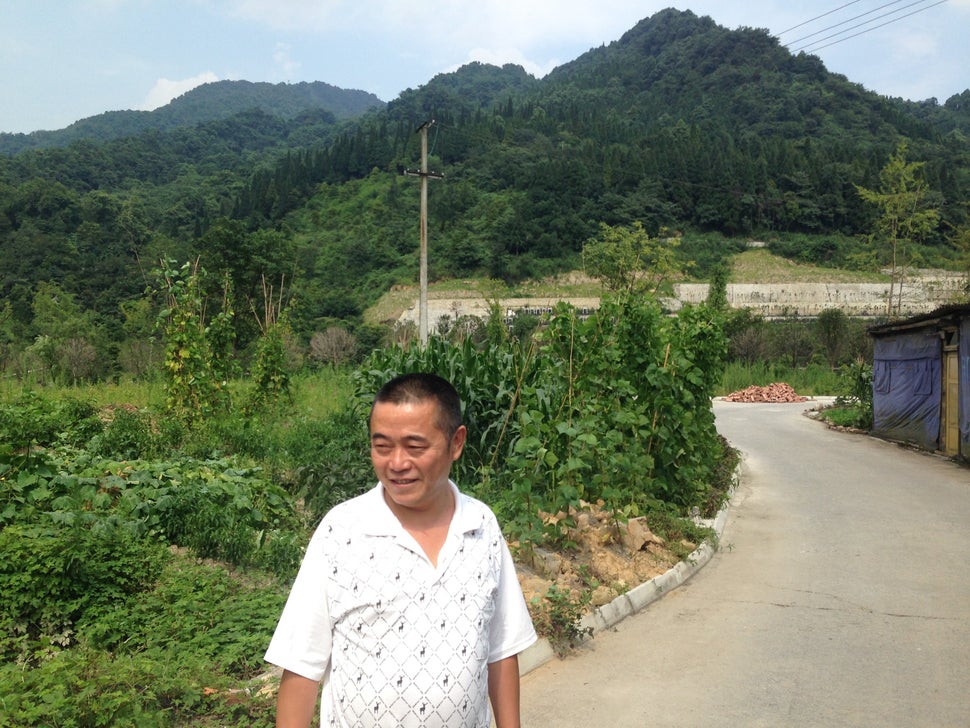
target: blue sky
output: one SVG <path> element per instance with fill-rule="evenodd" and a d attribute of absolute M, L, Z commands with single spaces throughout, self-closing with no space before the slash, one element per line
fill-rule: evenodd
<path fill-rule="evenodd" d="M 404 0 L 0 0 L 0 131 L 15 132 L 63 128 L 74 121 L 110 110 L 156 108 L 202 82 L 229 79 L 276 82 L 323 81 L 341 87 L 367 90 L 386 100 L 470 61 L 519 64 L 538 77 L 591 49 L 615 40 L 642 19 L 668 6 L 710 16 L 721 26 L 767 28 L 772 34 L 812 21 L 779 37 L 792 48 L 822 46 L 851 34 L 862 34 L 816 50 L 828 69 L 881 94 L 917 100 L 935 97 L 941 102 L 970 87 L 970 0 L 854 0 L 698 0 L 690 2 L 639 0 L 443 0 L 421 3 Z M 822 40 L 841 29 L 843 36 Z"/>

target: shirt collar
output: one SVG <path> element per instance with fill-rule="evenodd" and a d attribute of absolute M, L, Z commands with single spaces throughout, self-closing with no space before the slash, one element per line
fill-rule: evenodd
<path fill-rule="evenodd" d="M 376 536 L 396 536 L 402 533 L 404 529 L 385 501 L 383 484 L 379 480 L 375 487 L 364 494 L 362 503 L 365 507 L 366 519 L 359 525 L 364 534 Z M 483 515 L 470 505 L 468 499 L 461 493 L 455 483 L 449 480 L 455 501 L 455 510 L 450 531 L 454 533 L 466 533 L 480 528 L 483 524 Z"/>

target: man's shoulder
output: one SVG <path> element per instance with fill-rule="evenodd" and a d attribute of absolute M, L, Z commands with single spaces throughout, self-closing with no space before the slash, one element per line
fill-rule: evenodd
<path fill-rule="evenodd" d="M 479 524 L 489 530 L 500 530 L 498 521 L 490 506 L 478 499 L 459 490 L 458 495 L 462 502 L 461 512 L 465 524 L 470 527 L 474 527 Z"/>
<path fill-rule="evenodd" d="M 339 529 L 354 528 L 361 525 L 368 514 L 373 518 L 375 492 L 373 488 L 358 495 L 334 505 L 324 516 L 318 527 L 318 531 L 325 530 L 329 532 Z"/>

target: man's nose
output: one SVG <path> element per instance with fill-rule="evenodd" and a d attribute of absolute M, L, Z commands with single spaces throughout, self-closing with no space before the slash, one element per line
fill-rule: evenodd
<path fill-rule="evenodd" d="M 410 464 L 410 459 L 408 454 L 406 448 L 397 447 L 393 449 L 389 461 L 389 466 L 395 470 L 403 470 L 408 468 Z"/>

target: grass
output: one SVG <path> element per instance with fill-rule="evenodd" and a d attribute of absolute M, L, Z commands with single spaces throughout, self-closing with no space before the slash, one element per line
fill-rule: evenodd
<path fill-rule="evenodd" d="M 792 283 L 797 282 L 816 283 L 877 283 L 889 281 L 888 276 L 880 273 L 827 268 L 798 263 L 773 254 L 767 248 L 750 249 L 732 257 L 731 283 Z"/>
<path fill-rule="evenodd" d="M 90 403 L 99 408 L 108 406 L 131 405 L 138 409 L 150 409 L 161 413 L 165 406 L 165 388 L 161 379 L 144 381 L 105 382 L 68 387 L 52 385 L 33 387 L 9 379 L 0 385 L 0 402 L 9 402 L 15 400 L 27 391 L 32 391 L 45 401 L 52 401 L 68 397 Z M 325 369 L 293 376 L 289 385 L 292 404 L 290 411 L 296 416 L 323 417 L 336 411 L 349 397 L 352 390 L 348 371 Z M 235 381 L 229 384 L 233 401 L 241 404 L 245 400 L 249 383 L 244 381 Z"/>
<path fill-rule="evenodd" d="M 833 425 L 841 427 L 856 428 L 865 429 L 865 416 L 862 408 L 858 406 L 849 405 L 847 406 L 837 406 L 821 410 L 818 414 L 819 418 Z"/>
<path fill-rule="evenodd" d="M 33 386 L 9 378 L 0 385 L 0 401 L 8 402 L 14 400 L 27 391 L 32 391 L 44 400 L 52 401 L 67 397 L 91 403 L 97 407 L 126 404 L 141 409 L 146 408 L 163 409 L 165 400 L 165 390 L 162 381 L 158 379 L 151 381 L 137 381 L 124 380 L 117 382 L 104 382 L 74 386 L 57 386 L 53 385 Z"/>
<path fill-rule="evenodd" d="M 720 386 L 717 391 L 717 396 L 723 396 L 746 388 L 751 385 L 764 386 L 774 383 L 786 383 L 792 386 L 800 396 L 830 396 L 838 394 L 844 387 L 839 373 L 826 366 L 814 364 L 801 368 L 793 368 L 777 363 L 760 362 L 750 365 L 732 361 L 727 366 Z"/>
<path fill-rule="evenodd" d="M 429 283 L 428 299 L 490 298 L 495 299 L 532 297 L 595 298 L 603 295 L 604 289 L 599 282 L 589 278 L 583 271 L 578 270 L 536 281 L 527 281 L 511 286 L 493 279 L 451 279 Z M 888 281 L 888 276 L 881 273 L 844 270 L 798 263 L 771 253 L 768 249 L 758 248 L 739 253 L 731 258 L 731 283 L 876 283 Z M 381 297 L 376 304 L 365 312 L 365 319 L 372 323 L 395 320 L 419 298 L 418 286 L 396 286 Z"/>
<path fill-rule="evenodd" d="M 580 271 L 575 271 L 536 281 L 527 281 L 511 286 L 493 279 L 448 279 L 429 284 L 428 294 L 429 300 L 444 299 L 483 299 L 536 298 L 558 297 L 567 298 L 599 298 L 603 293 L 603 286 Z M 365 312 L 364 317 L 368 323 L 377 323 L 398 319 L 405 310 L 415 304 L 419 296 L 418 286 L 396 286 L 381 297 L 376 304 Z"/>

